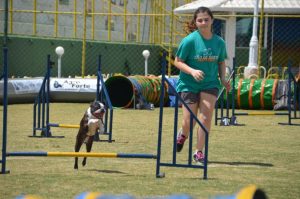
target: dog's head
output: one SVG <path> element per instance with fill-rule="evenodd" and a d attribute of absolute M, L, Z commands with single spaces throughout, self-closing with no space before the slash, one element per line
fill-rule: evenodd
<path fill-rule="evenodd" d="M 99 119 L 103 119 L 103 115 L 105 114 L 106 110 L 105 105 L 99 101 L 95 101 L 90 104 L 90 108 L 92 115 Z"/>

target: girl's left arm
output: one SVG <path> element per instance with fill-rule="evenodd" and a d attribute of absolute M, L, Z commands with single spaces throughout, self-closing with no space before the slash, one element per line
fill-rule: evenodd
<path fill-rule="evenodd" d="M 227 81 L 225 77 L 226 69 L 225 61 L 221 62 L 219 62 L 219 74 L 220 80 L 223 85 L 226 89 L 228 92 L 230 89 L 230 81 Z"/>

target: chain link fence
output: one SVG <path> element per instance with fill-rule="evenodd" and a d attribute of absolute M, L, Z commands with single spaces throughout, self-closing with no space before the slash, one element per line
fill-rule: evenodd
<path fill-rule="evenodd" d="M 190 0 L 129 0 L 43 0 L 8 0 L 8 17 L 6 21 L 4 2 L 0 5 L 0 32 L 2 37 L 7 36 L 6 44 L 9 49 L 9 76 L 21 77 L 26 76 L 43 76 L 46 66 L 46 57 L 49 53 L 57 66 L 57 57 L 54 50 L 58 46 L 63 46 L 65 50 L 62 60 L 62 77 L 96 75 L 98 57 L 101 55 L 103 73 L 107 74 L 120 73 L 127 75 L 144 74 L 145 59 L 142 55 L 143 50 L 148 49 L 150 53 L 148 66 L 149 74 L 161 75 L 161 55 L 164 50 L 169 52 L 168 67 L 168 75 L 177 75 L 179 71 L 172 64 L 176 49 L 181 40 L 186 34 L 184 30 L 186 22 L 191 20 L 192 15 L 174 14 L 172 9 L 190 2 Z M 300 61 L 300 15 L 267 15 L 264 19 L 263 27 L 258 29 L 264 31 L 258 35 L 262 40 L 260 48 L 260 65 L 266 68 L 266 77 L 275 78 L 283 78 L 288 61 L 292 61 L 294 70 L 297 71 Z M 243 72 L 243 67 L 248 65 L 249 45 L 252 33 L 253 15 L 236 15 L 236 32 L 235 43 L 227 43 L 229 50 L 234 48 L 237 67 L 239 67 L 238 71 Z M 225 14 L 215 13 L 214 32 L 226 39 L 226 27 L 224 19 L 230 17 Z M 54 67 L 53 73 L 55 77 L 58 68 Z M 5 20 L 7 24 L 7 35 L 5 35 Z M 232 67 L 232 62 L 229 62 L 228 66 Z M 2 47 L 5 42 L 1 42 Z"/>
<path fill-rule="evenodd" d="M 260 28 L 261 24 L 260 23 L 258 29 L 263 31 L 259 31 L 258 38 L 261 42 L 258 64 L 266 69 L 265 75 L 261 74 L 262 77 L 271 78 L 286 78 L 287 72 L 287 65 L 291 61 L 293 73 L 295 74 L 299 71 L 300 63 L 299 51 L 300 49 L 300 16 L 287 16 L 269 15 L 264 18 L 262 28 Z M 241 77 L 242 75 L 244 66 L 248 66 L 249 49 L 249 45 L 252 35 L 252 24 L 253 22 L 252 17 L 237 17 L 237 24 L 236 47 L 238 72 Z M 260 72 L 264 74 L 264 71 Z"/>

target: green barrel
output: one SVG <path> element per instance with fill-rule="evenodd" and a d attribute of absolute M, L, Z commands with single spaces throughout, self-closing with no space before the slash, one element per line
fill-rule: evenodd
<path fill-rule="evenodd" d="M 249 108 L 252 109 L 258 109 L 262 108 L 261 104 L 262 86 L 263 86 L 262 83 L 263 79 L 259 79 L 255 80 L 254 79 L 250 82 L 249 99 Z"/>
<path fill-rule="evenodd" d="M 240 79 L 237 81 L 237 86 L 235 86 L 235 88 L 237 87 L 237 92 L 236 99 L 237 107 L 243 109 L 273 109 L 277 86 L 278 81 L 275 79 Z"/>
<path fill-rule="evenodd" d="M 240 79 L 236 78 L 235 81 L 234 89 L 235 95 L 235 106 L 236 108 L 245 109 L 255 109 L 253 110 L 262 109 L 273 109 L 278 86 L 278 80 L 276 79 Z M 231 102 L 232 102 L 231 93 L 233 91 L 230 91 L 228 97 L 229 102 L 229 106 L 232 107 Z M 224 103 L 226 104 L 227 97 L 225 95 Z"/>

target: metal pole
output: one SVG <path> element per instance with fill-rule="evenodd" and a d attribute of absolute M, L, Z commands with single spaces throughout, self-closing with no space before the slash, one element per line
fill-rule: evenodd
<path fill-rule="evenodd" d="M 158 135 L 157 152 L 156 172 L 156 176 L 157 178 L 164 177 L 164 174 L 161 174 L 160 171 L 160 165 L 161 151 L 162 133 L 163 112 L 164 100 L 164 94 L 165 92 L 164 87 L 165 81 L 166 63 L 166 53 L 164 50 L 162 60 L 162 76 L 161 87 L 160 104 L 159 120 Z"/>
<path fill-rule="evenodd" d="M 138 12 L 139 16 L 138 14 L 137 25 L 137 33 L 136 42 L 140 42 L 140 28 L 141 14 L 140 16 L 141 10 L 141 0 L 138 0 Z"/>
<path fill-rule="evenodd" d="M 261 59 L 262 49 L 263 33 L 263 27 L 264 23 L 263 25 L 264 13 L 264 0 L 261 0 L 261 4 L 260 19 L 260 24 L 259 39 L 258 55 L 258 66 L 261 66 Z M 260 77 L 260 69 L 258 72 L 258 73 Z"/>
<path fill-rule="evenodd" d="M 100 88 L 99 89 L 100 85 L 100 78 L 98 73 L 97 77 L 97 89 L 96 96 L 96 100 L 99 100 Z M 99 55 L 98 58 L 98 72 L 100 72 L 100 74 L 101 74 L 100 70 L 101 72 L 101 55 Z"/>
<path fill-rule="evenodd" d="M 36 35 L 36 31 L 37 33 L 36 29 L 37 25 L 36 27 L 37 21 L 37 11 L 36 13 L 37 9 L 37 0 L 34 0 L 33 5 L 34 3 L 34 7 L 33 20 L 33 35 Z"/>
<path fill-rule="evenodd" d="M 76 38 L 77 36 L 77 17 L 76 13 L 77 9 L 77 0 L 74 0 L 74 6 L 73 10 L 74 8 L 73 21 L 73 38 Z"/>
<path fill-rule="evenodd" d="M 145 76 L 148 76 L 148 58 L 146 58 L 145 61 Z"/>
<path fill-rule="evenodd" d="M 54 28 L 54 36 L 57 37 L 58 35 L 58 4 L 59 4 L 58 0 L 56 0 L 55 3 L 55 13 Z"/>
<path fill-rule="evenodd" d="M 86 24 L 87 10 L 86 12 L 87 7 L 86 6 L 87 2 L 88 1 L 84 0 L 84 6 L 83 23 L 83 32 L 82 49 L 82 66 L 81 66 L 82 68 L 81 75 L 83 79 L 85 75 L 85 67 L 86 59 L 85 61 L 86 47 Z"/>
<path fill-rule="evenodd" d="M 95 14 L 94 16 L 95 10 L 95 0 L 92 0 L 92 17 L 91 28 L 92 40 L 94 40 L 95 30 Z"/>
<path fill-rule="evenodd" d="M 46 96 L 46 137 L 50 137 L 51 135 L 49 122 L 50 120 L 50 84 L 51 68 L 51 64 L 50 55 L 48 55 L 47 60 L 47 81 L 45 82 L 46 84 L 46 94 L 45 92 Z"/>
<path fill-rule="evenodd" d="M 231 122 L 230 120 L 231 125 L 234 125 L 236 123 L 235 110 L 235 78 L 236 62 L 234 57 L 233 60 L 233 70 L 232 89 L 231 87 L 232 91 L 232 103 L 231 110 L 232 108 Z"/>
<path fill-rule="evenodd" d="M 292 90 L 291 85 L 292 78 L 291 67 L 291 61 L 289 61 L 288 64 L 288 124 L 291 125 L 291 88 Z M 295 106 L 294 108 L 296 108 Z"/>
<path fill-rule="evenodd" d="M 150 55 L 150 54 L 149 50 L 144 50 L 142 53 L 143 57 L 144 55 L 145 61 L 145 70 L 144 73 L 145 71 L 145 76 L 148 76 L 148 59 Z"/>
<path fill-rule="evenodd" d="M 252 35 L 249 46 L 250 46 L 249 51 L 249 62 L 248 66 L 256 66 L 257 68 L 257 54 L 258 40 L 257 36 L 258 16 L 257 18 L 258 12 L 258 8 L 259 0 L 256 0 L 256 3 L 254 11 L 253 26 Z"/>
<path fill-rule="evenodd" d="M 8 173 L 10 172 L 6 171 L 6 158 L 7 140 L 7 95 L 8 77 L 8 72 L 7 59 L 7 55 L 8 49 L 9 48 L 5 47 L 3 49 L 3 60 L 4 72 L 3 76 L 4 80 L 3 99 L 3 130 L 2 149 L 2 158 L 1 162 L 2 164 L 1 173 L 4 174 Z"/>
<path fill-rule="evenodd" d="M 8 48 L 5 46 L 7 46 L 7 42 L 8 22 L 8 0 L 6 0 L 5 3 L 5 15 L 4 28 L 3 47 L 3 65 L 4 69 L 3 74 L 4 85 L 3 92 L 3 125 L 2 138 L 3 136 L 2 143 L 2 152 L 1 167 L 2 165 L 1 172 L 3 174 L 8 173 L 6 170 L 6 162 L 7 134 L 7 94 L 8 76 L 7 57 Z"/>
<path fill-rule="evenodd" d="M 174 33 L 173 28 L 174 13 L 173 9 L 174 11 L 174 1 L 172 0 L 172 9 L 171 13 L 170 26 L 170 43 L 168 51 L 169 55 L 168 66 L 168 77 L 172 76 L 171 75 L 171 62 L 172 54 L 173 38 L 173 31 Z"/>
<path fill-rule="evenodd" d="M 61 78 L 61 56 L 59 56 L 58 59 L 58 78 Z"/>
<path fill-rule="evenodd" d="M 258 18 L 257 16 L 258 14 L 258 8 L 259 0 L 256 0 L 256 3 L 254 9 L 253 26 L 252 35 L 249 46 L 249 62 L 247 67 L 245 67 L 244 72 L 244 74 L 245 78 L 249 78 L 254 72 L 255 74 L 258 67 L 257 62 L 258 40 L 257 35 Z"/>
<path fill-rule="evenodd" d="M 124 1 L 124 19 L 123 24 L 124 22 L 123 27 L 124 31 L 123 29 L 124 32 L 123 35 L 123 41 L 126 42 L 127 38 L 126 40 L 127 32 L 127 27 L 126 29 L 127 25 L 127 1 Z"/>
<path fill-rule="evenodd" d="M 4 22 L 4 33 L 3 42 L 3 46 L 6 47 L 7 43 L 8 26 L 8 0 L 6 0 L 5 3 L 5 8 L 4 19 L 5 17 Z"/>

